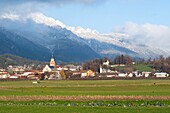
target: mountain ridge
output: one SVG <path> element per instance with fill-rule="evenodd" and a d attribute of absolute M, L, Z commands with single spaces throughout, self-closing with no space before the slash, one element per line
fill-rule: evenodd
<path fill-rule="evenodd" d="M 18 20 L 14 20 L 7 18 L 6 17 L 4 23 L 2 24 L 6 27 L 5 28 L 18 33 L 18 34 L 22 35 L 28 39 L 29 40 L 38 45 L 40 45 L 50 50 L 51 54 L 55 54 L 54 55 L 57 59 L 61 61 L 64 59 L 64 61 L 72 60 L 74 62 L 78 61 L 79 62 L 88 60 L 96 58 L 104 57 L 106 56 L 111 58 L 117 55 L 124 54 L 137 58 L 144 58 L 146 59 L 151 58 L 155 58 L 161 55 L 168 56 L 170 55 L 170 50 L 167 50 L 155 47 L 152 47 L 148 45 L 144 44 L 135 44 L 135 43 L 128 40 L 129 34 L 119 33 L 101 34 L 95 30 L 93 30 L 89 28 L 85 29 L 81 27 L 72 27 L 64 25 L 63 23 L 50 17 L 45 16 L 41 13 L 32 13 L 20 20 L 21 16 L 17 16 L 20 17 Z M 23 29 L 23 28 L 27 28 L 28 29 Z M 12 27 L 10 26 L 13 25 Z"/>
<path fill-rule="evenodd" d="M 42 24 L 37 24 L 29 20 L 30 24 L 34 26 L 28 26 L 29 23 L 20 23 L 17 21 L 16 23 L 12 21 L 8 21 L 7 26 L 3 29 L 6 29 L 7 33 L 3 32 L 1 32 L 1 34 L 5 35 L 0 37 L 2 37 L 1 40 L 6 39 L 8 39 L 8 42 L 12 42 L 14 43 L 9 46 L 11 46 L 15 45 L 16 42 L 19 45 L 16 47 L 20 47 L 20 45 L 17 40 L 15 43 L 11 40 L 13 39 L 12 37 L 16 35 L 16 40 L 17 38 L 18 37 L 22 37 L 25 42 L 30 42 L 33 47 L 34 43 L 35 45 L 43 47 L 42 51 L 43 50 L 47 50 L 49 52 L 44 52 L 44 53 L 45 54 L 48 55 L 48 59 L 47 57 L 44 59 L 38 59 L 44 61 L 49 60 L 51 55 L 53 55 L 59 63 L 64 62 L 83 62 L 92 59 L 96 58 L 100 58 L 100 55 L 99 55 L 88 46 L 87 47 L 86 43 L 81 43 L 83 40 L 77 38 L 76 35 L 64 28 L 47 26 Z M 24 53 L 24 52 L 13 53 L 13 51 L 8 52 L 10 53 L 32 59 L 32 54 L 34 51 L 29 55 Z M 9 34 L 9 31 L 12 31 L 12 35 L 8 36 L 12 38 L 3 38 L 6 37 L 4 36 Z M 16 29 L 10 27 L 10 23 L 11 23 L 17 27 Z M 43 54 L 41 51 L 36 51 L 35 53 L 39 54 Z M 5 50 L 5 46 L 1 48 L 3 50 L 0 50 L 1 51 Z M 20 29 L 22 28 L 28 28 L 26 29 Z M 40 58 L 40 56 L 35 58 L 38 58 L 36 59 Z M 22 45 L 25 47 L 28 47 L 24 45 Z M 25 44 L 28 45 L 29 47 L 29 44 Z M 17 32 L 17 36 L 16 34 Z"/>

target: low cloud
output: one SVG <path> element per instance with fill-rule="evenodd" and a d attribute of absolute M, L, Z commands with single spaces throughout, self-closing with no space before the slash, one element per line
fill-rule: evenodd
<path fill-rule="evenodd" d="M 128 35 L 127 39 L 124 40 L 131 40 L 129 41 L 133 44 L 144 44 L 149 45 L 154 47 L 169 48 L 170 46 L 169 41 L 170 43 L 170 27 L 163 25 L 150 24 L 150 23 L 143 24 L 139 24 L 131 22 L 129 22 L 123 26 L 118 28 L 114 28 L 114 32 L 119 32 L 124 33 Z"/>
<path fill-rule="evenodd" d="M 92 4 L 96 4 L 107 1 L 105 0 L 1 0 L 0 3 L 2 7 L 5 6 L 16 6 L 26 4 L 32 4 L 34 9 L 35 8 L 38 7 L 36 6 L 40 4 L 47 5 L 47 4 L 50 5 L 58 6 L 63 5 L 69 3 L 80 3 L 89 5 Z"/>
<path fill-rule="evenodd" d="M 15 14 L 11 14 L 13 13 L 9 14 L 0 15 L 0 18 L 5 19 L 15 20 L 19 20 L 19 15 Z"/>
<path fill-rule="evenodd" d="M 19 13 L 24 15 L 24 14 L 32 12 L 40 12 L 46 7 L 52 6 L 57 7 L 61 7 L 65 5 L 66 4 L 71 4 L 78 3 L 88 5 L 99 4 L 104 2 L 107 0 L 0 0 L 0 15 L 4 14 L 4 12 L 7 13 Z"/>
<path fill-rule="evenodd" d="M 73 2 L 78 2 L 87 3 L 91 3 L 99 1 L 104 1 L 102 0 L 11 0 L 13 1 L 9 0 L 1 0 L 1 3 L 8 3 L 6 4 L 11 3 L 17 3 L 15 4 L 22 3 L 31 2 L 35 2 L 48 3 L 60 3 Z"/>

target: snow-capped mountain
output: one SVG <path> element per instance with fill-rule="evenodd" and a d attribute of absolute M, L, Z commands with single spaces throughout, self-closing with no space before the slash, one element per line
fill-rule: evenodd
<path fill-rule="evenodd" d="M 29 18 L 36 22 L 36 23 L 40 24 L 44 24 L 48 26 L 54 27 L 58 27 L 56 26 L 63 28 L 67 27 L 61 22 L 50 17 L 48 17 L 44 15 L 41 13 L 32 13 L 28 15 L 27 18 Z"/>
<path fill-rule="evenodd" d="M 14 33 L 18 34 L 18 36 L 20 36 L 24 37 L 28 40 L 32 42 L 37 45 L 44 47 L 49 50 L 50 54 L 50 57 L 53 53 L 53 55 L 59 63 L 60 62 L 81 62 L 92 59 L 101 57 L 100 56 L 99 54 L 98 54 L 86 44 L 83 40 L 73 33 L 62 26 L 59 25 L 62 23 L 58 22 L 57 24 L 49 24 L 49 21 L 50 23 L 52 19 L 51 18 L 45 17 L 39 14 L 37 14 L 37 17 L 33 16 L 32 17 L 33 14 L 30 15 L 32 16 L 29 15 L 24 19 L 13 20 L 9 19 L 1 19 L 0 22 L 1 26 L 2 26 L 7 30 L 11 31 Z"/>
<path fill-rule="evenodd" d="M 6 29 L 14 32 L 23 37 L 24 37 L 35 44 L 42 46 L 46 48 L 58 59 L 65 61 L 77 61 L 79 62 L 95 58 L 99 58 L 101 56 L 113 57 L 116 55 L 125 54 L 129 55 L 133 57 L 142 58 L 154 58 L 159 56 L 160 55 L 169 56 L 170 50 L 167 50 L 159 48 L 153 47 L 143 44 L 137 44 L 128 39 L 131 36 L 125 33 L 119 33 L 101 34 L 95 30 L 89 29 L 90 28 L 85 29 L 81 27 L 72 27 L 64 25 L 63 23 L 50 17 L 45 16 L 41 13 L 32 13 L 28 15 L 23 17 L 21 15 L 7 14 L 1 16 L 0 19 L 0 26 L 2 26 Z"/>
<path fill-rule="evenodd" d="M 170 50 L 158 48 L 159 47 L 154 47 L 143 44 L 137 44 L 129 40 L 128 40 L 130 36 L 127 34 L 119 33 L 101 34 L 95 30 L 87 29 L 85 29 L 81 27 L 68 27 L 67 29 L 71 30 L 72 32 L 76 34 L 80 37 L 84 38 L 90 46 L 91 47 L 98 52 L 103 56 L 110 55 L 108 56 L 113 56 L 123 54 L 127 54 L 133 57 L 146 58 L 155 58 L 160 56 L 161 55 L 167 56 L 166 57 L 170 55 Z"/>

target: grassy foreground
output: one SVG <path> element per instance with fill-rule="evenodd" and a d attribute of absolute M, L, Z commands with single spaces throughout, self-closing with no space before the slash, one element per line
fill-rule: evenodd
<path fill-rule="evenodd" d="M 49 106 L 51 107 L 47 106 L 4 106 L 2 107 L 1 105 L 0 110 L 0 112 L 3 113 L 90 113 L 88 112 L 93 113 L 169 113 L 170 109 L 170 108 L 159 108 L 155 107 L 145 108 L 147 107 L 141 108 L 123 108 L 117 107 L 113 108 L 107 107 L 63 107 L 59 106 L 61 107 Z"/>
<path fill-rule="evenodd" d="M 95 95 L 104 96 L 116 96 L 114 95 L 121 96 L 169 96 L 170 94 L 170 80 L 98 80 L 94 81 L 90 80 L 92 81 L 42 81 L 41 80 L 39 84 L 33 84 L 32 81 L 28 81 L 8 82 L 0 82 L 0 96 L 26 96 L 30 96 L 35 95 L 33 96 L 45 95 L 66 96 L 97 96 Z"/>
<path fill-rule="evenodd" d="M 170 109 L 170 80 L 99 80 L 83 81 L 42 81 L 38 84 L 33 84 L 32 81 L 3 82 L 0 82 L 0 113 L 14 113 L 12 112 L 21 113 L 28 113 L 32 112 L 37 113 L 86 113 L 90 112 L 95 113 L 113 113 L 111 112 L 118 113 L 169 113 Z"/>
<path fill-rule="evenodd" d="M 97 113 L 113 113 L 111 112 L 118 113 L 169 113 L 170 107 L 167 106 L 169 106 L 169 102 L 165 101 L 146 101 L 148 102 L 140 101 L 87 101 L 82 102 L 64 101 L 40 101 L 20 102 L 2 102 L 1 100 L 0 105 L 0 112 L 3 113 L 14 113 L 12 112 L 21 113 L 28 113 L 32 112 L 37 113 L 90 113 L 88 112 Z"/>

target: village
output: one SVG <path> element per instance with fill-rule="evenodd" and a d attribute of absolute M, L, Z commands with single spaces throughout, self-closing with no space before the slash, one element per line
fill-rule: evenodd
<path fill-rule="evenodd" d="M 49 65 L 42 66 L 42 69 L 37 70 L 33 70 L 31 66 L 15 66 L 9 65 L 7 69 L 0 69 L 0 80 L 57 80 L 55 79 L 63 80 L 68 79 L 66 80 L 73 79 L 77 79 L 96 78 L 100 79 L 113 78 L 126 78 L 139 77 L 143 78 L 154 77 L 162 78 L 169 77 L 169 74 L 165 72 L 156 72 L 138 71 L 139 70 L 128 72 L 122 72 L 118 70 L 113 70 L 111 69 L 118 66 L 121 67 L 127 66 L 124 64 L 114 65 L 110 65 L 110 64 L 109 60 L 104 61 L 100 66 L 100 67 L 97 72 L 90 69 L 83 69 L 83 66 L 81 65 L 77 65 L 69 64 L 64 66 L 56 65 L 54 58 L 51 58 Z M 135 62 L 132 63 L 135 64 Z"/>

